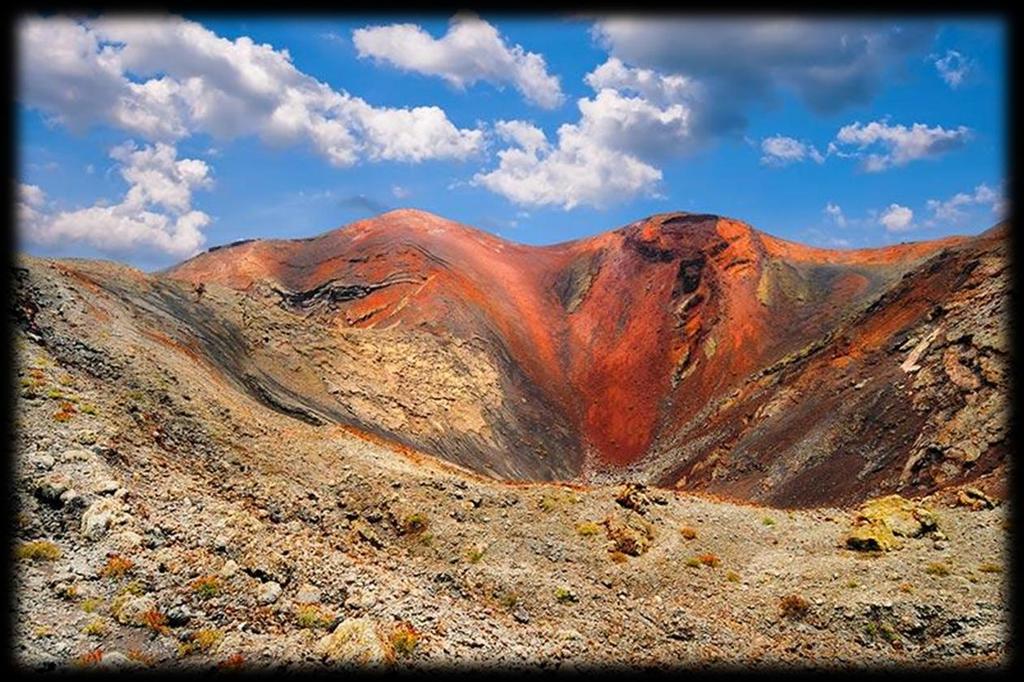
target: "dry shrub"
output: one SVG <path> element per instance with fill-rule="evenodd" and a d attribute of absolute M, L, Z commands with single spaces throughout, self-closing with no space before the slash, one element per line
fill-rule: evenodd
<path fill-rule="evenodd" d="M 783 616 L 794 620 L 801 619 L 806 616 L 810 608 L 810 603 L 800 595 L 792 594 L 780 598 L 780 609 Z"/>
<path fill-rule="evenodd" d="M 190 587 L 195 594 L 204 599 L 208 599 L 218 595 L 222 587 L 220 579 L 216 576 L 203 576 L 191 582 Z"/>
<path fill-rule="evenodd" d="M 74 661 L 74 664 L 78 667 L 86 667 L 96 665 L 102 661 L 103 653 L 101 649 L 96 649 L 78 656 Z"/>
<path fill-rule="evenodd" d="M 223 670 L 237 670 L 243 667 L 245 663 L 245 658 L 239 653 L 235 653 L 220 663 L 218 667 Z"/>
<path fill-rule="evenodd" d="M 55 543 L 44 540 L 38 540 L 29 542 L 23 543 L 17 548 L 16 553 L 17 558 L 22 559 L 27 559 L 35 561 L 52 561 L 57 559 L 61 556 L 61 552 L 59 548 Z"/>
<path fill-rule="evenodd" d="M 141 619 L 144 626 L 153 631 L 162 634 L 166 634 L 170 631 L 167 625 L 167 616 L 156 609 L 150 609 L 142 614 Z"/>
<path fill-rule="evenodd" d="M 109 557 L 107 563 L 99 574 L 104 577 L 121 577 L 132 571 L 135 565 L 133 561 L 119 555 L 114 555 Z"/>
<path fill-rule="evenodd" d="M 396 625 L 392 630 L 389 637 L 391 647 L 397 657 L 407 657 L 413 653 L 420 640 L 420 633 L 410 624 L 403 621 Z"/>
<path fill-rule="evenodd" d="M 716 567 L 720 564 L 720 560 L 715 554 L 711 553 L 706 553 L 699 556 L 698 559 L 701 564 L 712 568 Z"/>

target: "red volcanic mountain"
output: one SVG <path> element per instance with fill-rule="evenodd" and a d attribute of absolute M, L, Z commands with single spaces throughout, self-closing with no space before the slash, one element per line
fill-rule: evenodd
<path fill-rule="evenodd" d="M 424 406 L 445 398 L 422 382 L 371 397 L 293 387 L 288 395 L 317 414 L 373 431 L 481 471 L 502 477 L 599 479 L 628 471 L 657 482 L 782 503 L 804 504 L 862 497 L 866 491 L 926 490 L 998 470 L 1005 463 L 1005 310 L 1008 288 L 1004 227 L 979 236 L 847 251 L 811 248 L 769 236 L 744 223 L 712 215 L 675 213 L 657 215 L 594 237 L 545 247 L 519 245 L 421 211 L 397 210 L 306 240 L 250 241 L 213 249 L 163 273 L 171 279 L 243 291 L 272 290 L 272 302 L 307 332 L 312 327 L 353 340 L 377 330 L 379 339 L 430 338 L 469 349 L 484 363 L 476 374 L 460 360 L 438 360 L 437 373 L 480 384 L 481 423 L 466 427 L 459 406 L 439 408 L 396 421 L 409 429 L 367 422 L 381 402 L 417 399 Z M 370 353 L 366 363 L 381 362 L 384 385 L 405 372 Z M 291 379 L 279 371 L 273 381 L 285 387 Z"/>

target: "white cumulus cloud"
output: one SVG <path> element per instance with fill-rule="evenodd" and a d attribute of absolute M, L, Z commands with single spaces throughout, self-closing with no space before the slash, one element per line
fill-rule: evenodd
<path fill-rule="evenodd" d="M 19 185 L 19 202 L 27 206 L 37 208 L 43 205 L 45 198 L 45 194 L 41 188 L 35 185 L 23 183 Z"/>
<path fill-rule="evenodd" d="M 933 158 L 951 150 L 961 147 L 970 139 L 971 131 L 962 125 L 952 129 L 946 129 L 940 126 L 930 127 L 921 123 L 916 123 L 909 127 L 902 125 L 891 125 L 886 121 L 873 121 L 866 124 L 858 122 L 842 127 L 836 135 L 836 140 L 830 147 L 830 151 L 843 152 L 844 146 L 856 148 L 856 153 L 862 155 L 862 167 L 869 172 L 877 172 L 896 166 L 902 166 L 914 160 Z"/>
<path fill-rule="evenodd" d="M 557 77 L 549 73 L 542 55 L 524 50 L 520 45 L 509 46 L 494 26 L 471 13 L 454 16 L 446 35 L 436 39 L 418 25 L 408 23 L 372 26 L 353 31 L 353 41 L 359 56 L 373 58 L 404 70 L 442 78 L 460 89 L 482 80 L 499 85 L 510 83 L 530 102 L 547 109 L 559 107 L 565 100 Z"/>
<path fill-rule="evenodd" d="M 761 143 L 761 163 L 767 166 L 780 167 L 809 160 L 821 164 L 829 157 L 859 160 L 862 168 L 868 172 L 879 172 L 895 167 L 903 166 L 915 160 L 935 158 L 948 151 L 964 146 L 971 137 L 972 131 L 964 125 L 949 129 L 917 123 L 909 127 L 902 125 L 892 125 L 886 120 L 863 123 L 857 122 L 841 127 L 823 155 L 812 143 L 781 135 L 764 138 Z"/>
<path fill-rule="evenodd" d="M 847 220 L 845 214 L 840 206 L 829 201 L 823 211 L 835 225 L 841 228 L 847 227 Z"/>
<path fill-rule="evenodd" d="M 783 166 L 808 160 L 821 164 L 825 161 L 824 156 L 812 145 L 794 138 L 780 135 L 776 135 L 762 140 L 761 147 L 762 154 L 761 159 L 762 164 L 772 166 Z"/>
<path fill-rule="evenodd" d="M 69 211 L 53 210 L 47 206 L 45 194 L 37 185 L 20 185 L 18 211 L 20 232 L 27 240 L 40 244 L 51 245 L 70 241 L 84 243 L 106 252 L 116 253 L 144 249 L 150 249 L 178 257 L 187 257 L 197 252 L 206 241 L 202 231 L 210 221 L 209 215 L 191 208 L 193 190 L 211 187 L 210 169 L 202 160 L 178 158 L 174 146 L 162 143 L 140 149 L 129 143 L 114 148 L 110 154 L 119 164 L 121 175 L 130 187 L 119 203 L 99 202 L 90 207 Z"/>
<path fill-rule="evenodd" d="M 665 75 L 650 69 L 628 67 L 619 59 L 613 57 L 585 76 L 585 81 L 596 91 L 607 89 L 632 91 L 659 106 L 671 105 L 696 97 L 700 88 L 693 80 L 684 76 L 671 74 Z"/>
<path fill-rule="evenodd" d="M 995 190 L 983 183 L 975 187 L 972 192 L 961 192 L 944 201 L 934 199 L 928 200 L 926 206 L 931 213 L 934 221 L 957 224 L 963 222 L 969 215 L 965 209 L 980 206 L 988 206 L 993 214 L 999 219 L 1005 215 L 1007 207 L 1006 199 L 1002 191 Z"/>
<path fill-rule="evenodd" d="M 627 201 L 639 195 L 655 196 L 655 185 L 662 179 L 662 172 L 654 165 L 658 160 L 688 152 L 702 142 L 692 127 L 693 106 L 703 95 L 699 86 L 685 78 L 628 66 L 612 57 L 586 76 L 585 80 L 595 91 L 594 96 L 577 100 L 580 117 L 575 123 L 564 124 L 557 130 L 557 141 L 550 140 L 542 130 L 525 121 L 501 121 L 494 126 L 498 137 L 514 145 L 499 152 L 499 166 L 488 172 L 476 174 L 473 181 L 520 204 L 533 205 L 559 205 L 568 210 L 581 205 L 604 207 Z"/>
<path fill-rule="evenodd" d="M 913 212 L 910 208 L 894 203 L 892 204 L 880 214 L 878 221 L 887 231 L 894 232 L 899 232 L 908 230 L 913 228 Z"/>
<path fill-rule="evenodd" d="M 200 24 L 177 17 L 105 17 L 83 20 L 56 16 L 21 19 L 17 28 L 19 92 L 23 102 L 76 131 L 97 124 L 107 124 L 154 141 L 171 142 L 200 132 L 224 139 L 253 134 L 274 145 L 306 143 L 334 165 L 348 166 L 362 159 L 417 162 L 429 159 L 464 159 L 482 149 L 483 132 L 456 127 L 439 107 L 379 108 L 342 90 L 336 90 L 297 69 L 287 52 L 242 36 L 233 40 L 220 37 Z"/>
<path fill-rule="evenodd" d="M 475 175 L 473 182 L 522 205 L 560 205 L 567 211 L 581 205 L 604 207 L 621 202 L 644 192 L 651 193 L 651 187 L 663 177 L 659 170 L 629 155 L 605 147 L 587 135 L 580 125 L 565 124 L 558 129 L 558 147 L 552 147 L 541 130 L 521 121 L 500 122 L 496 128 L 499 135 L 516 146 L 499 151 L 499 166 L 492 171 Z"/>
<path fill-rule="evenodd" d="M 581 122 L 588 135 L 607 147 L 644 157 L 665 157 L 687 151 L 698 142 L 694 137 L 690 125 L 690 108 L 684 103 L 670 103 L 660 105 L 641 96 L 631 96 L 619 90 L 603 88 L 592 98 L 582 98 L 577 103 L 582 115 Z"/>
<path fill-rule="evenodd" d="M 972 61 L 966 58 L 959 52 L 955 50 L 948 50 L 944 56 L 934 58 L 934 64 L 940 76 L 952 89 L 956 89 L 962 85 L 973 67 Z"/>

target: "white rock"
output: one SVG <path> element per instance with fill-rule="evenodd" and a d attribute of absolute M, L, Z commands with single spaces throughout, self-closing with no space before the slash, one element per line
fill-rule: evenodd
<path fill-rule="evenodd" d="M 87 508 L 83 514 L 81 524 L 81 532 L 87 539 L 97 540 L 105 535 L 113 522 L 115 514 L 119 511 L 120 505 L 118 501 L 110 498 L 105 498 L 95 502 Z"/>
<path fill-rule="evenodd" d="M 130 550 L 138 548 L 142 543 L 143 538 L 136 532 L 129 530 L 124 530 L 112 537 L 113 542 L 120 550 Z"/>
<path fill-rule="evenodd" d="M 68 462 L 86 461 L 93 456 L 90 451 L 82 449 L 71 449 L 64 451 L 61 455 L 61 459 Z"/>
<path fill-rule="evenodd" d="M 91 565 L 87 556 L 77 556 L 72 558 L 69 564 L 69 571 L 81 577 L 95 577 L 97 570 L 94 566 Z"/>
<path fill-rule="evenodd" d="M 70 487 L 69 482 L 63 476 L 50 475 L 36 481 L 35 486 L 35 493 L 38 498 L 53 503 L 59 501 L 61 497 Z"/>
<path fill-rule="evenodd" d="M 115 652 L 105 653 L 98 664 L 99 668 L 115 669 L 132 667 L 136 665 L 132 660 L 120 652 L 114 651 Z"/>
<path fill-rule="evenodd" d="M 222 578 L 229 579 L 238 573 L 238 564 L 234 560 L 228 559 L 223 565 L 219 573 Z"/>
<path fill-rule="evenodd" d="M 328 661 L 343 664 L 378 665 L 385 663 L 389 656 L 372 620 L 365 618 L 351 618 L 340 623 L 333 632 L 319 640 L 316 647 L 318 653 Z"/>
<path fill-rule="evenodd" d="M 321 599 L 321 591 L 313 585 L 308 583 L 301 586 L 295 599 L 296 603 L 304 604 L 319 603 Z"/>
<path fill-rule="evenodd" d="M 268 605 L 277 601 L 281 595 L 282 589 L 278 582 L 270 581 L 261 585 L 257 597 L 257 602 L 263 605 Z"/>
<path fill-rule="evenodd" d="M 55 463 L 54 457 L 46 454 L 41 454 L 32 459 L 33 463 L 37 468 L 47 470 L 52 469 Z"/>
<path fill-rule="evenodd" d="M 115 493 L 120 487 L 120 483 L 113 479 L 107 479 L 99 484 L 96 489 L 96 493 L 102 494 Z"/>
<path fill-rule="evenodd" d="M 156 603 L 153 597 L 146 595 L 131 598 L 124 603 L 118 611 L 115 617 L 118 622 L 125 625 L 132 624 L 143 625 L 142 616 L 147 612 L 156 608 Z"/>

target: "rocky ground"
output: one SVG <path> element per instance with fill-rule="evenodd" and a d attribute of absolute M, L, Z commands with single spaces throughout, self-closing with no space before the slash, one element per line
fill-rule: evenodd
<path fill-rule="evenodd" d="M 340 426 L 312 424 L 273 410 L 227 385 L 202 362 L 111 327 L 116 343 L 102 350 L 75 342 L 72 303 L 56 301 L 53 310 L 69 314 L 64 336 L 22 324 L 18 332 L 15 487 L 15 660 L 25 667 L 315 667 L 356 664 L 427 668 L 466 665 L 549 667 L 634 666 L 1001 666 L 1008 660 L 1007 556 L 1009 506 L 956 490 L 920 501 L 922 523 L 882 521 L 897 547 L 886 551 L 855 550 L 846 545 L 857 510 L 832 508 L 785 510 L 729 502 L 672 490 L 499 483 Z"/>

